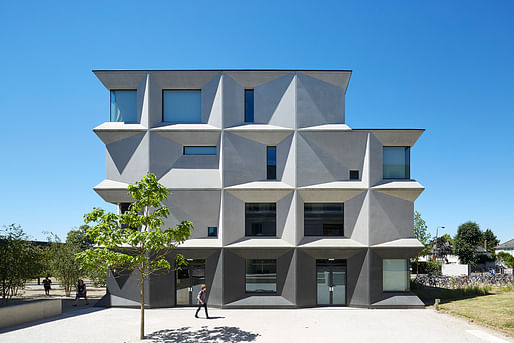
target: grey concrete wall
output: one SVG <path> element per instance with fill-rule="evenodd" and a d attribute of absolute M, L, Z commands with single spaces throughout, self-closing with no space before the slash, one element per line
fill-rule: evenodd
<path fill-rule="evenodd" d="M 384 297 L 381 288 L 383 254 L 397 258 L 415 253 L 413 249 L 394 247 L 389 250 L 369 250 L 372 245 L 413 237 L 413 197 L 408 192 L 410 188 L 420 190 L 416 183 L 389 182 L 387 191 L 371 188 L 382 183 L 382 145 L 413 145 L 420 134 L 419 130 L 350 130 L 345 124 L 345 94 L 350 72 L 320 71 L 172 71 L 96 72 L 107 89 L 137 89 L 139 126 L 115 123 L 97 134 L 106 142 L 106 178 L 123 183 L 111 189 L 103 189 L 98 193 L 111 202 L 122 201 L 123 185 L 137 181 L 149 171 L 156 174 L 160 182 L 173 192 L 167 203 L 172 213 L 165 224 L 173 226 L 185 219 L 192 221 L 195 227 L 189 247 L 181 250 L 191 258 L 207 257 L 209 303 L 217 307 L 244 300 L 246 305 L 255 306 L 244 294 L 244 260 L 249 256 L 278 259 L 279 293 L 270 302 L 276 301 L 297 306 L 316 306 L 316 259 L 342 258 L 347 260 L 347 301 L 350 306 L 368 306 Z M 307 248 L 299 246 L 303 239 L 303 202 L 345 202 L 345 239 L 364 246 L 360 248 L 339 247 Z M 168 89 L 202 89 L 202 124 L 171 124 L 162 122 L 162 91 Z M 245 237 L 244 202 L 277 202 L 277 236 L 273 238 Z M 147 302 L 153 306 L 172 306 L 175 302 L 175 275 L 171 273 L 151 278 Z M 129 305 L 140 300 L 136 278 L 129 276 L 122 284 L 111 277 L 107 283 L 116 303 Z M 266 145 L 277 145 L 277 180 L 266 180 Z M 255 105 L 255 123 L 244 124 L 244 91 L 247 87 L 254 89 Z M 216 156 L 183 156 L 183 145 L 214 145 L 218 147 Z M 218 238 L 207 238 L 208 226 L 218 226 Z M 349 170 L 359 170 L 360 181 L 349 181 Z M 233 244 L 246 244 L 247 248 L 234 248 Z"/>
<path fill-rule="evenodd" d="M 28 302 L 24 304 L 5 306 L 0 307 L 0 329 L 2 329 L 17 325 L 23 324 L 47 318 L 55 317 L 60 315 L 62 311 L 62 303 L 61 299 L 54 299 L 50 300 L 44 300 Z"/>

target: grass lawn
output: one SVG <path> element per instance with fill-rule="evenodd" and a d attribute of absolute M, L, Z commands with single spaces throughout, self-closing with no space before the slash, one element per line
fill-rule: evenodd
<path fill-rule="evenodd" d="M 465 317 L 508 331 L 514 335 L 514 290 L 502 289 L 493 289 L 489 295 L 479 296 L 465 299 L 449 301 L 441 305 L 440 308 Z"/>
<path fill-rule="evenodd" d="M 462 290 L 458 290 L 435 288 L 425 288 L 413 291 L 427 304 L 433 304 L 435 298 L 441 299 L 441 303 L 440 308 L 449 312 L 472 319 L 472 320 L 505 330 L 511 334 L 514 334 L 514 288 L 497 288 L 490 290 L 488 294 L 463 294 Z"/>

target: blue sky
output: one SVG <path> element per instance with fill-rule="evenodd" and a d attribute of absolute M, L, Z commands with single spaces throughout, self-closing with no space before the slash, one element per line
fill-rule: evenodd
<path fill-rule="evenodd" d="M 91 129 L 109 119 L 109 93 L 92 73 L 91 69 L 204 69 L 215 68 L 352 69 L 353 73 L 346 98 L 346 123 L 354 128 L 425 128 L 426 132 L 411 151 L 411 175 L 427 187 L 414 206 L 423 214 L 432 234 L 438 225 L 447 227 L 441 232 L 454 234 L 458 225 L 469 220 L 476 221 L 484 229 L 491 228 L 502 241 L 514 238 L 514 200 L 510 186 L 514 176 L 514 145 L 511 131 L 514 126 L 514 2 L 510 0 L 496 1 L 443 1 L 163 1 L 90 1 L 84 2 L 62 1 L 4 1 L 0 3 L 0 62 L 3 70 L 0 91 L 2 125 L 0 163 L 0 225 L 18 223 L 35 239 L 45 239 L 44 231 L 52 231 L 63 237 L 69 229 L 81 225 L 83 214 L 96 206 L 112 209 L 91 188 L 105 178 L 105 147 Z"/>

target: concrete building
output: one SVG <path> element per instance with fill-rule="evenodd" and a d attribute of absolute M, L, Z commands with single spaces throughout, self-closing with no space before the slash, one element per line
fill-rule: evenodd
<path fill-rule="evenodd" d="M 94 72 L 111 94 L 111 119 L 93 130 L 106 145 L 106 179 L 93 189 L 106 201 L 115 204 L 123 211 L 131 200 L 126 187 L 151 171 L 172 193 L 167 203 L 172 213 L 167 224 L 173 225 L 185 219 L 190 220 L 195 228 L 191 238 L 177 250 L 190 260 L 189 266 L 181 271 L 153 277 L 147 281 L 147 304 L 152 307 L 186 306 L 193 303 L 200 284 L 205 283 L 209 286 L 208 305 L 226 308 L 286 308 L 340 305 L 360 307 L 422 307 L 421 301 L 409 291 L 409 258 L 415 256 L 423 247 L 413 236 L 413 203 L 424 188 L 410 176 L 410 149 L 424 131 L 419 129 L 353 129 L 345 124 L 345 94 L 352 71 L 344 70 L 195 70 L 129 71 L 99 70 Z M 137 306 L 139 297 L 136 275 L 108 279 L 111 304 L 115 306 Z"/>

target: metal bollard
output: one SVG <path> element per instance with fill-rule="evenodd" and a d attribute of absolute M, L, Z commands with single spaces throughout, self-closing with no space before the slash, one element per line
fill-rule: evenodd
<path fill-rule="evenodd" d="M 435 301 L 435 305 L 434 303 L 435 309 L 436 311 L 440 311 L 439 310 L 440 299 L 437 299 L 436 297 Z"/>

